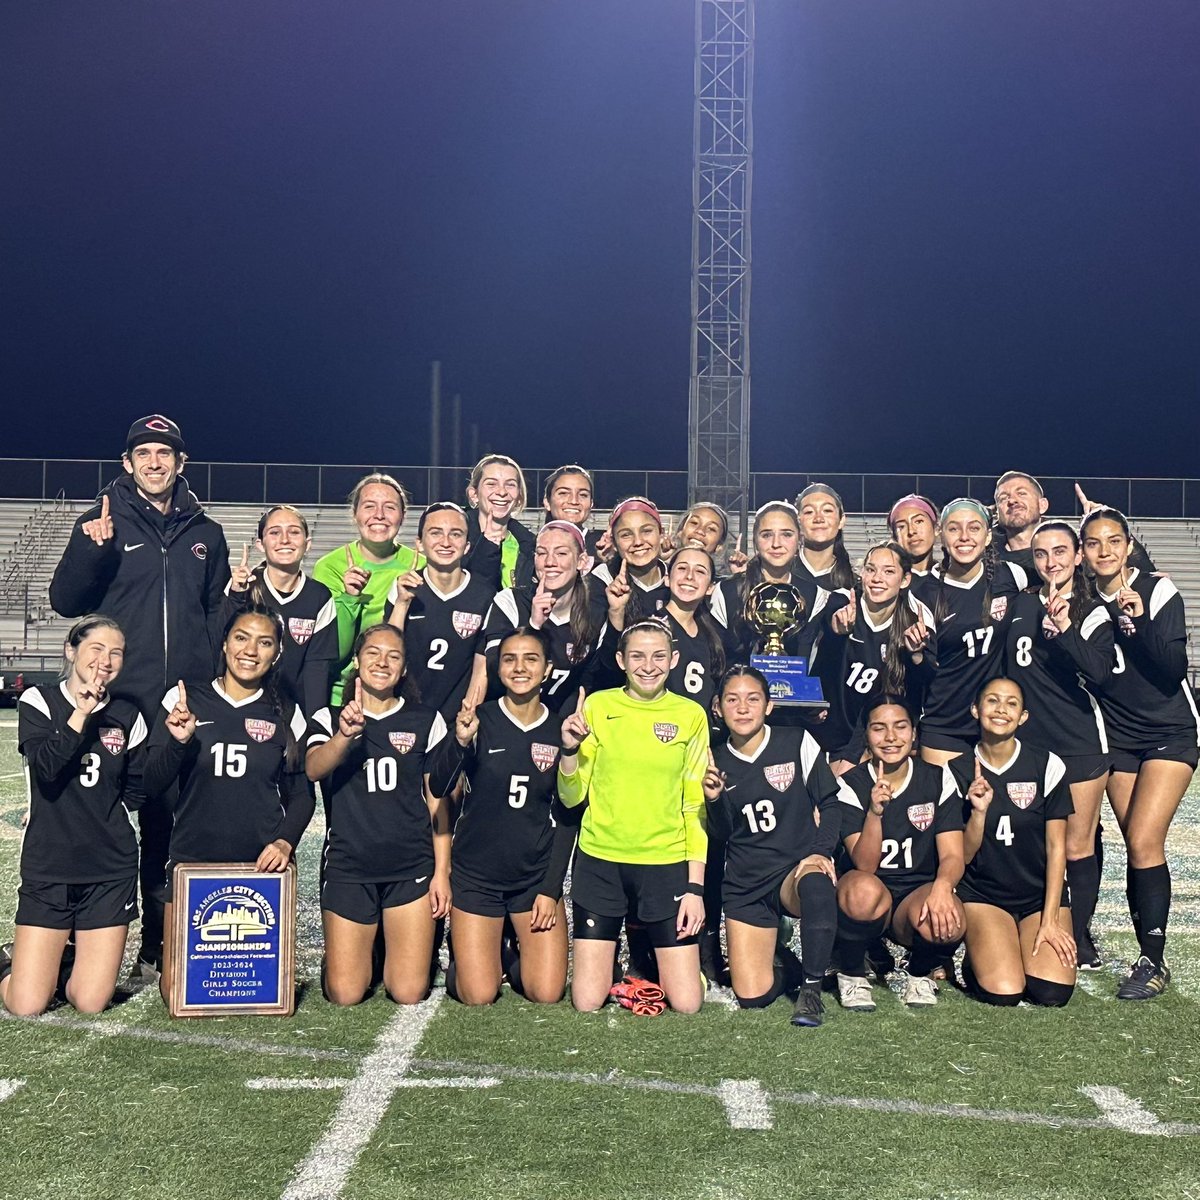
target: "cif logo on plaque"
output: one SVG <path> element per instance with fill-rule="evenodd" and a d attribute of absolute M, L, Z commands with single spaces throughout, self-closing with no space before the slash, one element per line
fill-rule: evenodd
<path fill-rule="evenodd" d="M 825 707 L 820 680 L 809 676 L 807 657 L 786 654 L 785 639 L 803 627 L 807 613 L 807 604 L 798 589 L 790 583 L 761 582 L 752 588 L 747 598 L 746 611 L 747 620 L 759 635 L 759 652 L 751 656 L 751 665 L 762 672 L 768 681 L 771 699 L 776 705 L 818 707 Z"/>
<path fill-rule="evenodd" d="M 170 1009 L 173 1016 L 256 1014 L 291 1015 L 294 1003 L 295 865 L 280 873 L 255 871 L 254 864 L 179 864 L 174 871 L 174 970 Z"/>

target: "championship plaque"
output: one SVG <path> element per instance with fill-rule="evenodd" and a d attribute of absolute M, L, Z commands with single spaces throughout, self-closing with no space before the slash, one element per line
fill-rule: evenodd
<path fill-rule="evenodd" d="M 780 706 L 827 708 L 819 678 L 808 676 L 808 660 L 804 657 L 785 654 L 784 638 L 804 625 L 807 606 L 801 593 L 791 584 L 763 582 L 752 588 L 747 598 L 746 611 L 747 620 L 760 634 L 760 653 L 751 655 L 751 665 L 762 672 L 768 681 L 771 701 Z"/>
<path fill-rule="evenodd" d="M 252 863 L 180 864 L 174 868 L 172 946 L 174 954 L 174 970 L 170 1001 L 171 1017 L 250 1015 L 291 1015 L 294 1010 L 294 960 L 296 915 L 295 864 L 280 873 L 257 871 Z"/>

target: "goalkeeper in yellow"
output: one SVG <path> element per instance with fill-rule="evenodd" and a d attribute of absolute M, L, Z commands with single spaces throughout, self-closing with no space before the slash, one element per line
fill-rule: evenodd
<path fill-rule="evenodd" d="M 625 686 L 588 695 L 562 724 L 558 783 L 560 800 L 570 808 L 587 801 L 572 878 L 574 942 L 572 1001 L 578 1011 L 599 1010 L 610 993 L 616 945 L 625 916 L 644 924 L 656 953 L 660 984 L 672 1009 L 687 1013 L 698 1011 L 704 997 L 697 936 L 704 922 L 703 885 L 707 843 L 704 822 L 703 778 L 709 759 L 709 722 L 700 704 L 667 691 L 668 676 L 678 656 L 670 633 L 663 622 L 651 618 L 626 627 L 618 644 L 617 663 L 626 676 Z"/>

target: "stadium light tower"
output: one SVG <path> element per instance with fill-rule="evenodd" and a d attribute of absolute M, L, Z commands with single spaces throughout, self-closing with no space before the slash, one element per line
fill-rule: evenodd
<path fill-rule="evenodd" d="M 754 0 L 696 0 L 696 42 L 693 174 L 692 271 L 692 350 L 689 401 L 689 503 L 712 499 L 742 518 L 743 529 L 750 498 L 749 447 L 749 315 L 751 268 L 750 211 L 752 162 L 751 98 L 753 70 Z"/>

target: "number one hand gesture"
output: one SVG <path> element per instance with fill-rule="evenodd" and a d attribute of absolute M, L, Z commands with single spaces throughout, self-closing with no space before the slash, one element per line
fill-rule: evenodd
<path fill-rule="evenodd" d="M 973 811 L 985 814 L 994 796 L 993 788 L 983 774 L 980 760 L 976 756 L 975 761 L 974 776 L 967 793 Z"/>
<path fill-rule="evenodd" d="M 97 545 L 103 545 L 114 537 L 114 525 L 110 515 L 110 502 L 107 493 L 101 497 L 101 507 L 99 516 L 82 524 L 82 531 Z"/>
<path fill-rule="evenodd" d="M 176 702 L 166 720 L 166 726 L 173 737 L 178 741 L 185 744 L 190 741 L 196 730 L 196 719 L 188 706 L 186 688 L 183 681 L 179 680 L 177 686 L 178 696 Z"/>
<path fill-rule="evenodd" d="M 360 677 L 355 677 L 355 685 L 354 698 L 344 704 L 339 716 L 339 733 L 346 739 L 353 740 L 360 737 L 365 727 L 365 716 L 362 703 L 362 683 Z"/>

